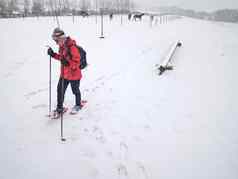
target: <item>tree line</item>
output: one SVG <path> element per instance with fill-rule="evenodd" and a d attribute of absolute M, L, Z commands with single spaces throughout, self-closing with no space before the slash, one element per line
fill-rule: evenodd
<path fill-rule="evenodd" d="M 60 16 L 65 15 L 79 15 L 86 16 L 90 14 L 97 14 L 102 12 L 106 14 L 115 13 L 129 13 L 135 9 L 135 3 L 131 0 L 0 0 L 0 17 L 5 18 L 12 17 L 43 16 L 49 16 L 56 15 Z M 173 6 L 167 7 L 156 7 L 152 8 L 153 11 L 157 11 L 160 14 L 172 14 L 197 18 L 209 20 L 231 22 L 238 23 L 238 9 L 225 9 L 217 10 L 213 12 L 200 11 L 196 11 L 188 9 L 184 9 Z"/>
<path fill-rule="evenodd" d="M 110 12 L 119 13 L 126 13 L 130 11 L 135 5 L 132 0 L 90 0 L 92 1 L 86 0 L 0 0 L 0 17 L 11 17 L 26 16 L 24 17 L 31 16 L 42 16 L 55 15 L 56 12 L 58 16 L 59 15 L 81 15 L 83 11 L 91 14 L 95 14 L 103 11 L 106 13 L 112 13 Z"/>

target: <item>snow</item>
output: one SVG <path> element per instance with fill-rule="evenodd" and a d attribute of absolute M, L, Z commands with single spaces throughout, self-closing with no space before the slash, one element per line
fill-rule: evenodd
<path fill-rule="evenodd" d="M 95 17 L 83 18 L 76 17 L 74 24 L 71 17 L 60 18 L 60 22 L 63 29 L 87 50 L 89 66 L 83 73 L 81 84 L 82 97 L 89 102 L 77 116 L 65 115 L 64 126 L 64 135 L 66 142 L 60 142 L 60 121 L 52 121 L 44 116 L 48 113 L 49 77 L 49 58 L 46 54 L 46 45 L 50 45 L 57 51 L 57 47 L 51 39 L 51 33 L 56 24 L 53 18 L 1 19 L 0 50 L 1 54 L 0 67 L 0 78 L 1 84 L 0 95 L 1 103 L 0 138 L 1 142 L 0 153 L 1 179 L 50 179 L 54 178 L 87 179 L 173 179 L 223 179 L 227 178 L 234 179 L 238 178 L 238 137 L 237 133 L 238 125 L 237 96 L 238 86 L 236 78 L 238 62 L 238 24 L 205 21 L 187 18 L 170 18 L 167 24 L 149 26 L 149 18 L 145 17 L 142 22 L 128 22 L 124 16 L 122 25 L 120 16 L 115 16 L 111 23 L 106 17 L 104 27 L 105 39 L 100 39 L 100 21 L 96 24 Z M 178 48 L 172 60 L 174 71 L 167 71 L 159 77 L 156 67 L 165 57 L 171 44 L 178 39 L 182 42 L 182 47 Z M 56 89 L 59 72 L 59 65 L 57 61 L 52 61 L 52 96 L 53 106 L 56 106 Z M 74 105 L 74 99 L 70 88 L 68 88 L 65 101 L 66 105 L 70 107 Z"/>

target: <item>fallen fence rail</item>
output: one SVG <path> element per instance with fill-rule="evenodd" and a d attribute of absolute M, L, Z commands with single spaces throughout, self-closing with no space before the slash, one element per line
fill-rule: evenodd
<path fill-rule="evenodd" d="M 172 46 L 170 49 L 168 54 L 159 66 L 158 68 L 159 72 L 159 75 L 162 75 L 164 71 L 168 70 L 172 70 L 173 68 L 173 66 L 169 65 L 170 62 L 177 48 L 177 47 L 181 47 L 182 45 L 183 44 L 179 41 L 176 41 Z"/>

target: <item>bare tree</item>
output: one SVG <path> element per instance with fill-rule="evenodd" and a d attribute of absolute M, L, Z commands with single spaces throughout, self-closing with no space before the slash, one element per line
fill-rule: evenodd
<path fill-rule="evenodd" d="M 57 23 L 57 26 L 60 27 L 59 17 L 58 17 L 60 13 L 60 7 L 58 3 L 57 4 L 56 0 L 49 0 L 48 4 L 51 11 L 51 16 L 52 14 Z"/>
<path fill-rule="evenodd" d="M 129 3 L 129 9 L 131 12 L 134 8 L 135 10 L 136 4 L 133 2 L 135 1 L 130 0 Z"/>
<path fill-rule="evenodd" d="M 32 14 L 33 14 L 39 17 L 41 15 L 44 13 L 44 6 L 43 2 L 38 0 L 34 0 L 33 3 L 32 10 Z"/>
<path fill-rule="evenodd" d="M 62 0 L 62 12 L 65 14 L 67 14 L 71 11 L 70 4 L 69 0 Z"/>
<path fill-rule="evenodd" d="M 81 10 L 84 11 L 88 11 L 91 6 L 90 2 L 87 0 L 81 0 L 79 4 Z"/>
<path fill-rule="evenodd" d="M 13 14 L 14 11 L 18 11 L 19 7 L 18 9 L 18 1 L 16 0 L 10 0 L 8 3 L 8 8 L 7 6 L 9 14 Z"/>
<path fill-rule="evenodd" d="M 124 0 L 124 9 L 127 14 L 130 10 L 130 0 Z"/>
<path fill-rule="evenodd" d="M 29 14 L 30 10 L 30 4 L 29 0 L 24 0 L 24 16 L 27 16 Z"/>
<path fill-rule="evenodd" d="M 7 10 L 7 2 L 5 0 L 1 0 L 0 3 L 0 15 L 2 15 L 6 14 Z"/>

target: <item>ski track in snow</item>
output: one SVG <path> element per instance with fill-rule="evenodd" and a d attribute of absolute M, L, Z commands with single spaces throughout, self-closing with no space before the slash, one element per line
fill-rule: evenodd
<path fill-rule="evenodd" d="M 42 92 L 48 92 L 48 88 L 41 88 L 43 89 L 39 89 L 35 91 L 30 92 L 24 95 L 27 100 L 28 100 L 32 97 L 37 95 Z"/>
<path fill-rule="evenodd" d="M 10 63 L 10 67 L 8 68 L 8 72 L 3 75 L 3 79 L 7 79 L 11 77 L 15 77 L 18 73 L 18 71 L 22 69 L 25 65 L 29 63 L 29 60 L 25 60 L 27 59 L 18 61 L 13 64 Z M 9 59 L 9 61 L 13 61 L 15 60 Z"/>

